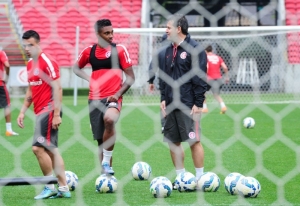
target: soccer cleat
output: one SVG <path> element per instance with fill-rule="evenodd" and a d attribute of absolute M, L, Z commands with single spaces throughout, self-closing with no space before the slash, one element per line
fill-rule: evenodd
<path fill-rule="evenodd" d="M 225 114 L 227 110 L 227 108 L 226 107 L 222 107 L 220 113 L 221 114 Z"/>
<path fill-rule="evenodd" d="M 6 131 L 5 135 L 8 136 L 18 136 L 19 134 L 13 131 Z"/>
<path fill-rule="evenodd" d="M 172 188 L 173 190 L 177 190 L 177 186 L 176 188 L 175 182 L 172 183 Z"/>
<path fill-rule="evenodd" d="M 227 110 L 227 108 L 226 107 L 222 107 L 220 113 L 221 114 L 225 114 Z"/>
<path fill-rule="evenodd" d="M 208 108 L 203 108 L 202 111 L 202 113 L 208 113 Z"/>
<path fill-rule="evenodd" d="M 161 132 L 163 135 L 164 131 L 164 127 L 161 128 Z"/>
<path fill-rule="evenodd" d="M 103 163 L 102 164 L 102 170 L 104 174 L 109 175 L 114 175 L 114 171 L 113 170 L 110 166 L 109 163 L 105 162 Z"/>
<path fill-rule="evenodd" d="M 69 191 L 64 192 L 60 191 L 58 191 L 58 192 L 55 196 L 51 196 L 50 199 L 63 198 L 71 198 L 71 192 Z"/>
<path fill-rule="evenodd" d="M 58 193 L 56 189 L 52 190 L 46 186 L 45 186 L 43 191 L 38 195 L 34 197 L 35 200 L 44 199 L 46 199 L 55 195 Z"/>

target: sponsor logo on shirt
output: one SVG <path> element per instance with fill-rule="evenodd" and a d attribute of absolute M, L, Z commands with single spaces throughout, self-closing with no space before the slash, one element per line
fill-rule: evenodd
<path fill-rule="evenodd" d="M 186 52 L 182 52 L 180 55 L 181 59 L 186 59 L 187 55 L 187 53 Z"/>
<path fill-rule="evenodd" d="M 41 79 L 37 80 L 39 81 L 33 81 L 29 82 L 30 86 L 38 86 L 43 84 L 41 83 L 43 83 Z"/>
<path fill-rule="evenodd" d="M 219 60 L 220 59 L 216 56 L 208 55 L 207 57 L 208 61 L 212 63 L 213 64 L 218 64 Z"/>
<path fill-rule="evenodd" d="M 196 135 L 195 136 L 195 132 L 190 132 L 189 135 L 190 140 L 191 139 L 195 139 Z"/>

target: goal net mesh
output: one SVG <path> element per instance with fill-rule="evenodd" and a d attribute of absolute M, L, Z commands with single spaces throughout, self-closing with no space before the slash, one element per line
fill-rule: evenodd
<path fill-rule="evenodd" d="M 300 90 L 300 31 L 299 27 L 234 27 L 215 28 L 195 27 L 203 25 L 203 21 L 194 20 L 189 29 L 190 36 L 204 46 L 212 44 L 213 52 L 222 57 L 228 67 L 230 82 L 222 86 L 221 95 L 228 107 L 226 114 L 220 118 L 209 113 L 202 116 L 202 128 L 201 141 L 205 148 L 205 164 L 210 165 L 208 169 L 204 165 L 204 171 L 212 171 L 223 177 L 232 172 L 230 168 L 249 160 L 234 156 L 243 151 L 252 154 L 251 164 L 247 166 L 245 176 L 261 176 L 264 195 L 275 196 L 270 202 L 264 202 L 262 198 L 262 204 L 289 205 L 298 194 L 299 187 L 295 186 L 292 192 L 285 189 L 294 179 L 299 180 L 299 134 L 299 118 L 293 118 L 296 126 L 285 123 L 291 118 L 291 113 L 299 114 Z M 139 196 L 139 192 L 131 188 L 132 177 L 129 169 L 122 165 L 145 160 L 154 165 L 160 165 L 163 169 L 159 172 L 153 170 L 152 177 L 163 175 L 169 177 L 173 182 L 175 171 L 173 165 L 165 172 L 164 167 L 167 160 L 170 166 L 171 160 L 169 156 L 165 159 L 156 159 L 156 154 L 169 150 L 168 145 L 162 142 L 159 108 L 160 102 L 160 94 L 156 77 L 155 84 L 157 89 L 153 92 L 149 92 L 149 65 L 151 61 L 158 61 L 155 53 L 161 46 L 161 38 L 165 32 L 165 28 L 121 29 L 115 28 L 114 38 L 117 43 L 124 44 L 128 49 L 134 45 L 135 51 L 130 50 L 136 81 L 129 91 L 124 95 L 123 106 L 120 119 L 116 126 L 117 134 L 117 145 L 113 155 L 116 174 L 119 184 L 115 200 L 106 204 L 123 205 L 177 205 L 170 199 L 160 199 L 148 201 L 149 185 L 144 183 L 148 194 L 146 203 L 132 201 L 129 196 Z M 62 127 L 69 128 L 60 130 L 60 140 L 59 149 L 69 170 L 80 165 L 79 174 L 79 187 L 74 191 L 73 205 L 91 205 L 96 203 L 90 201 L 85 192 L 88 186 L 89 194 L 94 192 L 94 182 L 100 171 L 96 142 L 92 142 L 92 134 L 89 128 L 88 108 L 87 103 L 83 106 L 75 107 L 63 100 L 63 110 L 64 114 Z M 32 111 L 28 110 L 26 115 L 28 125 L 20 135 L 20 141 L 12 143 L 11 137 L 5 137 L 2 129 L 0 136 L 0 160 L 2 171 L 2 177 L 9 177 L 41 175 L 37 161 L 33 157 L 31 147 L 35 116 Z M 232 20 L 228 21 L 226 26 L 235 26 L 236 13 L 228 10 L 238 10 L 235 5 L 227 4 L 218 14 L 213 15 L 199 3 L 192 0 L 180 9 L 180 14 L 187 14 L 193 9 L 205 15 L 211 25 L 215 25 L 218 20 L 225 16 Z M 255 17 L 246 7 L 239 7 L 245 24 L 255 26 L 254 22 L 259 20 L 263 23 L 268 11 L 278 10 L 272 2 Z M 9 205 L 14 198 L 14 193 L 18 192 L 18 198 L 22 199 L 23 190 L 9 187 L 0 187 L 0 205 Z M 259 110 L 260 118 L 256 123 L 259 129 L 246 133 L 242 125 L 243 118 Z M 194 205 L 203 204 L 207 205 L 224 204 L 215 198 L 211 198 L 203 193 L 196 193 L 194 201 L 188 203 Z M 171 14 L 155 0 L 149 0 L 147 4 L 164 18 Z M 15 117 L 22 105 L 22 99 L 11 99 L 11 105 L 12 111 L 15 115 L 12 121 L 16 128 Z M 219 106 L 211 92 L 207 92 L 206 97 L 210 111 L 219 110 Z M 122 13 L 121 1 L 109 0 L 104 8 L 109 9 L 113 8 Z M 225 204 L 238 205 L 252 205 L 250 201 L 242 198 L 231 199 Z M 65 1 L 67 10 L 80 8 L 87 11 L 75 1 Z M 41 4 L 47 1 L 32 1 L 24 1 L 28 10 L 36 8 L 34 3 Z M 281 156 L 281 152 L 288 155 L 286 159 L 294 158 L 293 164 L 289 165 L 284 164 L 285 158 Z M 29 195 L 41 192 L 42 186 L 34 186 Z M 93 25 L 96 19 L 94 15 L 86 14 L 90 19 L 89 25 Z M 187 159 L 191 159 L 188 145 L 184 143 Z M 75 162 L 86 155 L 89 162 Z M 266 129 L 258 126 L 263 122 L 268 122 Z M 80 43 L 80 49 L 88 46 L 84 41 Z M 224 178 L 221 178 L 221 186 L 220 190 L 224 190 Z M 164 21 L 159 23 L 156 27 L 165 27 Z M 103 201 L 112 197 L 100 197 L 99 202 Z M 28 160 L 33 161 L 35 165 L 27 165 Z M 281 105 L 274 110 L 271 104 Z M 2 114 L 0 119 L 3 126 L 5 122 Z M 205 122 L 213 122 L 208 129 Z M 45 205 L 49 203 L 37 202 L 36 205 Z M 188 167 L 194 169 L 191 160 Z M 230 105 L 237 105 L 234 111 Z M 269 156 L 270 152 L 279 156 Z M 47 38 L 40 40 L 47 43 Z M 4 157 L 12 160 L 6 162 Z M 124 154 L 118 153 L 121 148 Z M 59 11 L 63 13 L 63 5 Z M 42 12 L 50 12 L 43 8 Z M 51 18 L 58 18 L 53 14 Z M 278 158 L 279 164 L 274 160 Z M 69 49 L 71 44 L 66 44 Z M 258 206 L 261 202 L 255 202 Z"/>

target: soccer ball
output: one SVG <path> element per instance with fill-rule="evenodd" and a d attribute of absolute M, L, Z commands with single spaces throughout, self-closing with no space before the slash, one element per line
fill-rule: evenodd
<path fill-rule="evenodd" d="M 116 191 L 117 189 L 117 180 L 114 176 L 103 174 L 96 179 L 95 184 L 96 188 L 96 192 L 103 193 L 112 193 Z"/>
<path fill-rule="evenodd" d="M 171 181 L 167 178 L 163 176 L 160 176 L 153 179 L 150 184 L 150 191 L 155 198 L 162 198 L 169 197 L 171 195 L 172 189 L 172 185 Z"/>
<path fill-rule="evenodd" d="M 197 183 L 197 189 L 201 190 L 205 192 L 216 192 L 220 186 L 220 180 L 218 176 L 215 173 L 211 172 L 206 172 L 202 174 L 204 175 L 199 176 L 201 177 L 200 178 Z"/>
<path fill-rule="evenodd" d="M 225 181 L 224 179 L 225 188 L 228 193 L 232 195 L 234 195 L 238 194 L 238 192 L 236 188 L 237 184 L 237 183 L 240 179 L 244 177 L 244 176 L 239 173 L 233 172 L 226 176 Z"/>
<path fill-rule="evenodd" d="M 151 173 L 151 168 L 149 164 L 145 162 L 136 162 L 133 166 L 131 170 L 133 178 L 137 180 L 146 180 L 150 177 Z"/>
<path fill-rule="evenodd" d="M 179 174 L 178 174 L 175 180 L 175 186 L 179 192 L 187 192 L 194 191 L 196 187 L 197 183 L 195 176 L 192 173 L 188 172 L 183 172 Z"/>
<path fill-rule="evenodd" d="M 243 121 L 243 126 L 248 129 L 251 128 L 253 128 L 255 125 L 255 120 L 251 117 L 246 117 Z"/>
<path fill-rule="evenodd" d="M 70 191 L 74 191 L 76 188 L 78 184 L 78 178 L 76 174 L 70 171 L 65 171 L 67 185 L 68 185 Z"/>
<path fill-rule="evenodd" d="M 242 177 L 237 183 L 236 188 L 238 192 L 238 194 L 244 197 L 257 197 L 261 190 L 261 187 L 259 181 L 252 177 Z"/>

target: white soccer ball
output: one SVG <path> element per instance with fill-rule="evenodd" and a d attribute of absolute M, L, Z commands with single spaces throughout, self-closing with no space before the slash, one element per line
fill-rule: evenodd
<path fill-rule="evenodd" d="M 192 173 L 188 172 L 183 172 L 179 174 L 178 174 L 175 180 L 175 186 L 179 192 L 187 192 L 194 191 L 196 188 L 197 182 L 195 177 Z"/>
<path fill-rule="evenodd" d="M 172 185 L 171 181 L 167 178 L 163 176 L 160 176 L 153 179 L 150 184 L 150 191 L 152 195 L 156 198 L 162 198 L 169 197 L 171 195 L 172 189 Z"/>
<path fill-rule="evenodd" d="M 253 128 L 255 125 L 255 120 L 251 117 L 246 117 L 243 121 L 243 126 L 248 129 L 251 128 Z"/>
<path fill-rule="evenodd" d="M 112 193 L 116 191 L 117 189 L 117 180 L 114 176 L 103 174 L 96 179 L 95 184 L 96 188 L 96 192 L 103 193 Z"/>
<path fill-rule="evenodd" d="M 235 172 L 228 174 L 225 179 L 224 182 L 225 188 L 228 193 L 232 195 L 234 195 L 238 194 L 238 192 L 236 188 L 237 183 L 240 179 L 244 177 L 244 176 L 239 173 Z"/>
<path fill-rule="evenodd" d="M 220 186 L 220 180 L 218 176 L 215 173 L 211 172 L 206 172 L 201 175 L 197 183 L 197 189 L 198 189 L 205 192 L 216 192 Z"/>
<path fill-rule="evenodd" d="M 78 184 L 78 178 L 76 174 L 71 171 L 65 171 L 67 185 L 68 185 L 70 191 L 74 191 L 76 188 Z"/>
<path fill-rule="evenodd" d="M 261 190 L 261 187 L 259 181 L 252 177 L 242 177 L 238 182 L 236 188 L 238 192 L 238 194 L 244 197 L 257 197 Z"/>
<path fill-rule="evenodd" d="M 151 168 L 149 164 L 145 162 L 136 162 L 133 166 L 131 170 L 133 178 L 137 180 L 146 180 L 150 177 L 151 173 Z"/>

